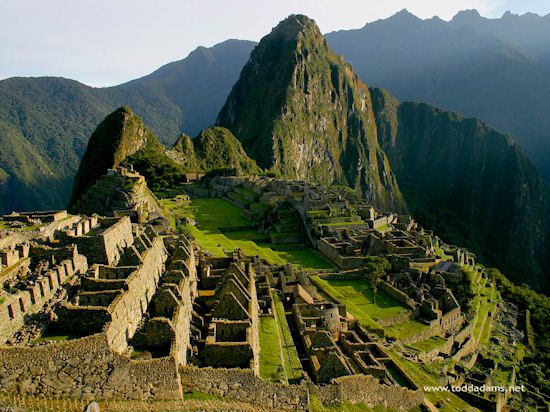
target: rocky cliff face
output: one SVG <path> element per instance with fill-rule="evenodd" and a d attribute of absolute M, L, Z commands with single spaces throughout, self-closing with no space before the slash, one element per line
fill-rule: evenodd
<path fill-rule="evenodd" d="M 293 15 L 283 21 L 266 36 L 254 50 L 218 117 L 217 124 L 229 128 L 242 143 L 246 151 L 261 166 L 288 178 L 306 180 L 323 184 L 350 185 L 379 207 L 404 210 L 404 202 L 386 156 L 379 146 L 369 90 L 358 78 L 350 66 L 331 51 L 313 20 L 301 15 Z"/>
<path fill-rule="evenodd" d="M 74 183 L 70 203 L 71 205 L 103 175 L 110 169 L 119 165 L 128 157 L 139 151 L 152 138 L 156 139 L 146 128 L 140 118 L 134 115 L 129 107 L 121 107 L 106 117 L 98 126 L 91 136 L 85 153 L 80 164 Z"/>
<path fill-rule="evenodd" d="M 517 281 L 526 282 L 540 289 L 549 289 L 550 283 L 545 273 L 550 269 L 549 225 L 550 193 L 532 165 L 512 139 L 496 131 L 477 119 L 470 119 L 420 103 L 401 103 L 385 90 L 371 89 L 381 147 L 388 155 L 406 201 L 416 219 L 449 241 L 467 246 L 485 261 L 502 269 Z"/>

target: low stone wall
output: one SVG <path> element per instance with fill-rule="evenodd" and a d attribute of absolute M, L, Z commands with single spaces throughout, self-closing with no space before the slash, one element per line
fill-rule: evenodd
<path fill-rule="evenodd" d="M 407 307 L 414 311 L 416 306 L 414 301 L 406 294 L 387 282 L 383 280 L 379 282 L 378 287 L 389 295 L 391 296 Z"/>
<path fill-rule="evenodd" d="M 345 280 L 356 280 L 365 279 L 365 281 L 367 281 L 364 274 L 357 272 L 352 272 L 348 273 L 329 273 L 320 275 L 321 278 L 325 280 L 336 280 L 336 281 L 340 280 L 344 281 Z"/>
<path fill-rule="evenodd" d="M 399 324 L 410 320 L 414 317 L 412 312 L 408 312 L 402 314 L 382 319 L 377 320 L 377 323 L 382 327 L 388 327 Z"/>
<path fill-rule="evenodd" d="M 133 361 L 128 358 L 112 352 L 110 348 L 105 334 L 101 333 L 80 339 L 34 347 L 0 347 L 0 388 L 11 392 L 52 397 L 72 397 L 88 399 L 107 399 L 111 398 L 126 399 L 181 399 L 181 389 L 178 371 L 174 361 L 171 357 L 140 361 Z"/>
<path fill-rule="evenodd" d="M 309 390 L 307 385 L 286 385 L 267 381 L 255 376 L 252 370 L 184 367 L 180 371 L 182 379 L 182 387 L 184 392 L 196 390 L 233 400 L 237 400 L 257 405 L 266 409 L 270 408 L 296 410 L 307 410 L 309 399 Z"/>
<path fill-rule="evenodd" d="M 376 378 L 366 375 L 352 375 L 334 379 L 331 384 L 324 386 L 310 386 L 311 393 L 317 396 L 323 403 L 335 405 L 346 401 L 353 404 L 364 403 L 372 407 L 380 405 L 386 408 L 393 408 L 405 411 L 419 406 L 424 401 L 424 393 L 420 390 L 412 390 L 399 386 L 381 385 Z"/>
<path fill-rule="evenodd" d="M 40 279 L 26 289 L 21 290 L 14 294 L 8 295 L 0 305 L 0 343 L 4 343 L 25 325 L 25 318 L 41 310 L 44 304 L 51 300 L 55 295 L 63 286 L 66 281 L 70 280 L 75 273 L 85 273 L 88 267 L 86 257 L 76 253 L 71 259 L 64 260 L 53 269 L 49 271 Z"/>

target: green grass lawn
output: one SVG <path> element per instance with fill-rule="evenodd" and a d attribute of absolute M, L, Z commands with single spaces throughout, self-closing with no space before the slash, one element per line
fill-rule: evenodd
<path fill-rule="evenodd" d="M 371 318 L 376 321 L 407 313 L 410 310 L 395 299 L 380 289 L 377 293 L 375 304 L 370 283 L 366 280 L 361 279 L 353 280 L 325 280 L 317 277 L 317 280 L 326 288 L 332 292 L 346 304 L 351 303 L 358 310 L 365 313 Z"/>
<path fill-rule="evenodd" d="M 228 252 L 240 247 L 246 255 L 262 257 L 271 264 L 281 264 L 290 263 L 298 265 L 307 270 L 332 268 L 331 264 L 311 249 L 291 250 L 277 250 L 277 245 L 259 242 L 266 239 L 266 235 L 257 233 L 252 229 L 222 233 L 217 228 L 234 228 L 249 225 L 250 221 L 241 216 L 242 209 L 222 199 L 209 198 L 205 199 L 194 199 L 190 206 L 200 227 L 190 227 L 190 233 L 201 247 L 209 251 L 216 256 L 225 256 L 224 250 Z"/>
<path fill-rule="evenodd" d="M 391 337 L 397 339 L 405 339 L 411 337 L 420 333 L 428 329 L 428 326 L 424 324 L 414 320 L 407 320 L 407 321 L 385 328 L 386 336 Z"/>
<path fill-rule="evenodd" d="M 63 332 L 46 332 L 45 334 L 31 342 L 33 344 L 44 342 L 54 341 L 57 342 L 71 340 L 80 338 L 84 335 L 78 334 L 74 334 Z"/>
<path fill-rule="evenodd" d="M 274 381 L 287 381 L 287 379 L 283 362 L 277 322 L 274 317 L 260 317 L 259 322 L 260 356 L 260 374 L 262 378 Z"/>
<path fill-rule="evenodd" d="M 425 340 L 421 341 L 415 343 L 410 345 L 411 348 L 419 350 L 421 352 L 429 352 L 441 346 L 446 343 L 446 340 L 443 338 L 435 336 Z"/>
<path fill-rule="evenodd" d="M 273 301 L 275 309 L 275 315 L 279 328 L 279 335 L 281 340 L 283 361 L 284 366 L 288 379 L 291 383 L 295 383 L 302 378 L 303 374 L 302 366 L 295 346 L 292 338 L 286 318 L 283 304 L 278 295 L 273 294 Z"/>
<path fill-rule="evenodd" d="M 404 314 L 411 311 L 395 299 L 383 291 L 379 290 L 376 297 L 376 304 L 374 301 L 372 292 L 369 282 L 361 279 L 353 280 L 325 280 L 315 275 L 315 280 L 321 284 L 331 295 L 346 305 L 350 313 L 362 324 L 367 327 L 375 328 L 381 328 L 377 322 L 392 317 Z M 413 320 L 409 320 L 390 327 L 384 328 L 386 336 L 402 339 L 412 336 L 425 330 L 427 326 L 419 322 Z"/>
<path fill-rule="evenodd" d="M 210 231 L 217 232 L 219 227 L 228 228 L 250 225 L 250 221 L 241 216 L 242 209 L 223 199 L 211 198 L 205 198 L 201 199 L 193 199 L 191 205 L 192 210 L 194 211 L 195 217 L 200 224 L 200 230 L 208 234 Z"/>
<path fill-rule="evenodd" d="M 434 369 L 430 369 L 426 364 L 421 364 L 405 359 L 395 352 L 389 349 L 388 353 L 391 358 L 409 375 L 420 388 L 427 386 L 439 386 L 440 384 L 437 379 L 439 374 Z M 435 404 L 439 401 L 443 401 L 444 405 L 438 410 L 445 411 L 477 411 L 477 409 L 471 406 L 451 392 L 426 392 L 425 397 Z"/>

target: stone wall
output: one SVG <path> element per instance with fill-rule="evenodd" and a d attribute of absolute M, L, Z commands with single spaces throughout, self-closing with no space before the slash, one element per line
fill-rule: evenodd
<path fill-rule="evenodd" d="M 173 359 L 169 357 L 142 361 L 133 361 L 110 350 L 106 335 L 101 333 L 80 339 L 33 347 L 0 347 L 0 388 L 9 391 L 54 397 L 72 397 L 90 399 L 114 398 L 123 399 L 181 399 L 181 387 L 177 367 Z"/>
<path fill-rule="evenodd" d="M 180 371 L 182 379 L 183 392 L 195 390 L 230 399 L 254 404 L 266 409 L 271 408 L 295 410 L 307 410 L 309 399 L 309 390 L 307 385 L 286 385 L 267 381 L 255 376 L 251 370 L 233 369 L 183 367 Z"/>
<path fill-rule="evenodd" d="M 382 280 L 378 283 L 378 287 L 389 295 L 396 299 L 398 301 L 412 310 L 414 310 L 416 306 L 414 300 L 408 297 L 408 295 L 396 288 L 392 285 Z"/>
<path fill-rule="evenodd" d="M 120 259 L 122 251 L 133 243 L 134 240 L 130 218 L 126 216 L 119 219 L 111 218 L 104 218 L 100 220 L 100 226 L 111 225 L 103 230 L 99 229 L 99 234 L 90 236 L 85 235 L 75 239 L 75 243 L 79 246 L 79 250 L 89 258 L 90 263 L 100 263 L 110 265 L 116 265 Z"/>
<path fill-rule="evenodd" d="M 127 281 L 128 285 L 128 289 L 119 299 L 114 301 L 109 307 L 111 313 L 112 321 L 106 327 L 105 331 L 109 339 L 110 344 L 115 351 L 123 351 L 128 346 L 128 339 L 133 336 L 152 297 L 156 291 L 159 280 L 164 268 L 164 264 L 167 258 L 167 253 L 161 238 L 158 237 L 153 240 L 153 245 L 142 254 L 142 263 L 138 269 L 130 275 Z"/>
<path fill-rule="evenodd" d="M 400 410 L 407 411 L 420 405 L 424 399 L 424 393 L 420 390 L 412 390 L 399 386 L 381 385 L 376 378 L 366 375 L 352 375 L 334 379 L 331 384 L 324 386 L 311 386 L 311 393 L 319 397 L 322 402 L 326 404 L 337 404 L 346 401 L 353 404 L 364 403 L 372 407 L 377 405 L 381 405 L 385 408 L 394 408 Z"/>
<path fill-rule="evenodd" d="M 64 260 L 32 285 L 29 285 L 26 289 L 20 290 L 16 294 L 7 295 L 0 305 L 0 343 L 4 343 L 16 333 L 20 329 L 24 326 L 26 317 L 38 312 L 63 286 L 75 273 L 85 273 L 88 267 L 86 257 L 76 253 L 71 259 Z"/>

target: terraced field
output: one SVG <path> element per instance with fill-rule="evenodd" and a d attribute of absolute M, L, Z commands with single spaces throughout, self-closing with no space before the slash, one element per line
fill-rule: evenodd
<path fill-rule="evenodd" d="M 370 285 L 366 280 L 326 280 L 322 279 L 318 276 L 313 276 L 315 282 L 322 286 L 330 295 L 346 305 L 349 312 L 366 327 L 372 329 L 382 329 L 378 322 L 390 318 L 402 315 L 406 315 L 411 310 L 380 289 L 377 293 L 375 302 Z M 427 328 L 427 326 L 419 322 L 412 320 L 406 320 L 390 327 L 383 328 L 387 336 L 398 338 L 405 338 L 421 332 Z"/>
<path fill-rule="evenodd" d="M 190 232 L 200 246 L 211 252 L 214 256 L 225 256 L 225 252 L 240 248 L 248 255 L 262 257 L 272 264 L 281 264 L 290 263 L 298 265 L 307 270 L 332 268 L 331 264 L 322 257 L 315 251 L 300 244 L 280 244 L 274 245 L 270 243 L 267 235 L 258 233 L 250 227 L 250 221 L 241 215 L 243 210 L 223 199 L 209 198 L 203 199 L 193 199 L 191 203 L 190 208 L 198 223 L 198 227 L 191 227 Z"/>

